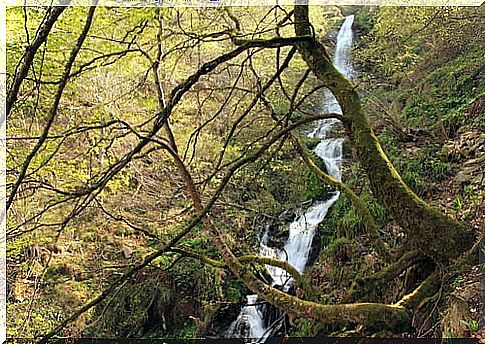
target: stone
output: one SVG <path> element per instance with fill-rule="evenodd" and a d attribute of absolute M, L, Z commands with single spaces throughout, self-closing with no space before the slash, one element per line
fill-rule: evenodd
<path fill-rule="evenodd" d="M 129 247 L 127 246 L 123 246 L 122 249 L 122 251 L 124 258 L 128 259 L 131 258 L 133 254 L 133 250 Z"/>
<path fill-rule="evenodd" d="M 481 154 L 483 155 L 479 158 L 471 159 L 463 163 L 462 168 L 455 177 L 455 181 L 459 183 L 481 183 L 484 179 L 484 174 L 485 170 L 483 166 L 485 166 L 485 155 Z"/>

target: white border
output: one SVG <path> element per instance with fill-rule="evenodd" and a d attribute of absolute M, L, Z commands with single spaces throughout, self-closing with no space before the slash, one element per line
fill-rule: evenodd
<path fill-rule="evenodd" d="M 166 7 L 210 7 L 233 6 L 272 6 L 276 5 L 291 6 L 295 4 L 295 0 L 99 0 L 97 6 L 124 7 L 155 7 L 159 6 Z M 350 5 L 373 6 L 480 6 L 485 0 L 309 0 L 309 5 Z M 92 0 L 0 0 L 5 2 L 6 6 L 33 6 L 64 5 L 69 2 L 69 6 L 92 6 Z M 296 0 L 302 3 L 307 1 L 301 0 Z"/>
<path fill-rule="evenodd" d="M 52 0 L 0 0 L 0 128 L 0 302 L 0 344 L 6 340 L 6 241 L 6 115 L 5 103 L 6 97 L 6 6 L 44 6 L 52 4 Z M 210 7 L 233 6 L 262 6 L 287 5 L 294 5 L 295 0 L 99 0 L 98 6 L 137 7 L 154 7 L 158 6 L 171 7 Z M 309 0 L 309 5 L 362 5 L 385 6 L 480 6 L 485 0 Z M 71 0 L 69 6 L 91 6 L 93 0 Z M 55 5 L 64 5 L 66 0 L 54 0 Z"/>
<path fill-rule="evenodd" d="M 2 0 L 0 3 L 0 112 L 0 199 L 0 301 L 0 344 L 6 340 L 6 253 L 6 111 L 5 107 L 6 93 L 6 6 Z"/>

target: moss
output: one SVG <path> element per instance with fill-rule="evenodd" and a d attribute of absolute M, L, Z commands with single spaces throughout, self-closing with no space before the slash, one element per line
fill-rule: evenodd
<path fill-rule="evenodd" d="M 239 303 L 244 297 L 245 294 L 246 296 L 247 289 L 244 285 L 244 283 L 238 279 L 233 278 L 229 278 L 226 282 L 225 284 L 224 293 L 225 299 L 229 302 Z"/>
<path fill-rule="evenodd" d="M 419 306 L 426 298 L 430 297 L 436 293 L 439 289 L 441 285 L 441 281 L 438 272 L 434 272 L 426 278 L 420 285 L 419 287 L 414 290 L 409 294 L 405 295 L 396 305 L 404 307 L 411 310 Z"/>
<path fill-rule="evenodd" d="M 296 325 L 292 330 L 292 337 L 316 337 L 326 326 L 323 325 L 317 321 L 316 321 L 312 319 L 298 319 L 297 323 L 296 321 Z"/>
<path fill-rule="evenodd" d="M 398 277 L 401 273 L 414 264 L 423 261 L 423 255 L 416 251 L 411 251 L 405 253 L 398 261 L 387 266 L 378 272 L 368 276 L 358 276 L 352 285 L 348 295 L 353 300 L 360 300 L 363 298 L 367 299 L 371 296 L 378 295 L 389 287 L 389 283 L 394 279 Z"/>

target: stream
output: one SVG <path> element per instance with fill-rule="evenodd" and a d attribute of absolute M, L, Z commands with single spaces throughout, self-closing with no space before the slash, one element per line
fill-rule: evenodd
<path fill-rule="evenodd" d="M 275 258 L 289 263 L 301 273 L 303 273 L 307 263 L 313 240 L 317 227 L 324 219 L 330 208 L 338 199 L 340 192 L 335 190 L 327 200 L 318 202 L 307 209 L 292 222 L 289 227 L 289 235 L 282 250 L 268 246 L 268 230 L 260 237 L 260 256 Z M 284 314 L 268 304 L 258 299 L 257 295 L 247 295 L 247 303 L 242 309 L 236 320 L 232 322 L 227 332 L 227 338 L 243 338 L 253 343 L 262 343 L 268 338 L 276 334 L 284 325 Z M 326 119 L 318 122 L 313 130 L 306 134 L 310 137 L 317 138 L 321 140 L 313 152 L 323 160 L 328 174 L 340 181 L 341 177 L 341 168 L 343 153 L 343 138 L 331 138 L 330 134 L 338 123 L 337 119 Z M 353 72 L 350 58 L 351 48 L 353 38 L 352 27 L 354 16 L 350 15 L 346 17 L 338 33 L 336 48 L 333 59 L 334 66 L 349 79 Z M 271 277 L 270 284 L 284 291 L 289 291 L 293 281 L 291 277 L 281 268 L 266 265 L 266 269 Z M 334 96 L 329 90 L 324 90 L 321 109 L 322 113 L 341 113 L 341 110 Z"/>

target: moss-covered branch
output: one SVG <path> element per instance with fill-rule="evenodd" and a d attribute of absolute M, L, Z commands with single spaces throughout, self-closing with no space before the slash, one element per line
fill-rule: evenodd
<path fill-rule="evenodd" d="M 373 290 L 381 286 L 385 286 L 394 279 L 396 278 L 409 267 L 421 261 L 426 258 L 418 251 L 411 251 L 406 253 L 396 262 L 385 267 L 378 272 L 369 276 L 357 278 L 352 285 L 348 294 L 351 300 L 358 300 Z"/>
<path fill-rule="evenodd" d="M 318 303 L 302 300 L 297 297 L 289 295 L 262 282 L 253 273 L 249 265 L 242 262 L 235 256 L 225 241 L 224 237 L 208 215 L 201 220 L 205 226 L 214 236 L 214 243 L 222 257 L 224 262 L 235 276 L 241 279 L 251 291 L 255 292 L 261 298 L 286 312 L 296 316 L 314 318 L 323 323 L 356 323 L 378 327 L 399 327 L 410 326 L 410 314 L 404 307 L 383 304 L 369 303 L 334 305 L 323 305 Z M 188 188 L 195 191 L 190 193 L 195 209 L 198 213 L 203 212 L 201 199 L 194 185 L 193 179 L 186 169 L 182 169 L 178 166 Z M 275 135 L 253 155 L 238 161 L 238 164 L 254 161 L 274 143 L 281 132 L 290 132 L 298 122 L 292 124 Z M 248 255 L 247 259 L 284 266 L 294 272 L 298 272 L 282 262 Z M 170 154 L 177 158 L 172 150 Z M 227 181 L 225 177 L 222 182 Z M 302 279 L 295 274 L 298 279 Z"/>
<path fill-rule="evenodd" d="M 268 257 L 262 257 L 255 255 L 246 255 L 237 257 L 238 260 L 243 263 L 256 263 L 269 265 L 278 267 L 286 271 L 295 281 L 298 286 L 302 288 L 308 298 L 313 297 L 314 292 L 310 285 L 306 282 L 302 275 L 290 264 L 286 262 L 276 259 Z M 223 262 L 210 258 L 204 255 L 189 251 L 177 248 L 173 248 L 168 251 L 180 254 L 184 256 L 199 260 L 211 266 L 219 268 L 227 268 L 227 264 Z"/>
<path fill-rule="evenodd" d="M 180 254 L 185 257 L 193 258 L 211 266 L 219 268 L 227 268 L 226 264 L 222 262 L 208 257 L 202 254 L 197 253 L 190 251 L 185 250 L 178 248 L 172 248 L 168 251 Z"/>
<path fill-rule="evenodd" d="M 238 257 L 239 262 L 255 262 L 259 263 L 278 267 L 288 272 L 295 281 L 298 286 L 302 288 L 305 293 L 306 298 L 310 298 L 314 295 L 314 291 L 311 287 L 305 280 L 301 274 L 290 264 L 286 262 L 276 259 L 268 257 L 262 257 L 254 255 L 247 255 Z"/>
<path fill-rule="evenodd" d="M 367 326 L 378 327 L 403 328 L 410 325 L 410 314 L 404 307 L 398 306 L 374 303 L 347 304 L 337 305 L 323 305 L 318 303 L 302 300 L 297 297 L 289 295 L 264 283 L 257 278 L 249 265 L 242 262 L 235 256 L 225 241 L 224 236 L 214 224 L 209 216 L 205 216 L 202 221 L 204 225 L 214 236 L 214 243 L 225 263 L 233 274 L 242 280 L 248 288 L 260 297 L 286 312 L 295 316 L 313 318 L 323 323 L 359 323 Z M 301 121 L 290 125 L 276 134 L 254 154 L 240 160 L 232 167 L 257 160 L 277 139 L 282 132 L 290 133 Z M 199 214 L 202 201 L 195 187 L 195 193 L 189 192 L 195 208 Z M 186 183 L 193 183 L 192 175 L 188 174 L 184 178 Z M 229 178 L 223 178 L 222 183 L 227 183 Z M 259 261 L 274 262 L 263 259 Z M 180 173 L 185 174 L 186 170 Z M 188 189 L 192 187 L 187 185 Z"/>
<path fill-rule="evenodd" d="M 256 278 L 248 266 L 243 264 L 233 255 L 225 244 L 221 239 L 222 237 L 216 228 L 214 228 L 218 234 L 215 238 L 216 244 L 221 250 L 224 260 L 229 266 L 232 272 L 243 281 L 247 287 L 261 298 L 295 317 L 312 318 L 323 324 L 339 324 L 356 323 L 372 327 L 385 328 L 404 329 L 410 326 L 411 319 L 410 312 L 405 308 L 399 305 L 391 305 L 375 303 L 365 303 L 330 305 L 325 305 L 314 302 L 302 300 L 294 296 L 289 295 L 265 284 Z"/>
<path fill-rule="evenodd" d="M 190 252 L 178 249 L 171 249 L 171 251 L 195 258 L 217 267 L 228 267 L 240 278 L 245 282 L 246 286 L 260 297 L 293 316 L 299 317 L 312 318 L 324 324 L 335 324 L 358 323 L 366 326 L 382 328 L 406 328 L 410 326 L 410 314 L 404 307 L 397 305 L 390 305 L 375 303 L 363 303 L 332 305 L 325 305 L 297 298 L 265 284 L 255 277 L 251 269 L 245 262 L 255 262 L 277 266 L 288 271 L 299 285 L 306 288 L 305 292 L 311 291 L 311 287 L 307 285 L 298 271 L 285 262 L 265 257 L 250 255 L 235 257 L 224 242 L 222 236 L 214 225 L 206 221 L 207 226 L 218 233 L 215 242 L 220 250 L 224 255 L 224 263 Z"/>
<path fill-rule="evenodd" d="M 430 275 L 421 283 L 419 287 L 415 289 L 412 293 L 406 295 L 395 305 L 400 306 L 410 310 L 416 309 L 424 300 L 430 297 L 436 293 L 440 289 L 441 285 L 441 279 L 439 273 L 436 271 Z"/>

